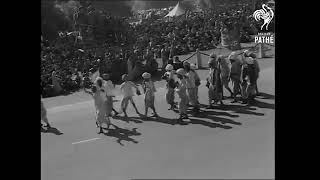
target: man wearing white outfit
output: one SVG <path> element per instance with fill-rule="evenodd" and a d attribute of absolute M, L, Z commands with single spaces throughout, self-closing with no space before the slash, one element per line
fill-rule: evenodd
<path fill-rule="evenodd" d="M 195 83 L 196 79 L 196 75 L 194 71 L 191 71 L 190 63 L 185 61 L 183 64 L 185 72 L 186 72 L 186 79 L 187 83 L 186 83 L 188 98 L 191 104 L 194 108 L 193 109 L 194 113 L 198 113 L 199 112 L 198 101 L 197 103 L 196 92 L 196 87 Z"/>
<path fill-rule="evenodd" d="M 110 75 L 108 74 L 103 74 L 103 80 L 104 78 L 103 85 L 104 89 L 106 92 L 106 100 L 107 106 L 106 104 L 107 110 L 107 115 L 110 116 L 112 111 L 113 111 L 115 116 L 119 114 L 113 107 L 114 88 L 114 84 L 112 82 L 109 78 L 110 78 Z"/>

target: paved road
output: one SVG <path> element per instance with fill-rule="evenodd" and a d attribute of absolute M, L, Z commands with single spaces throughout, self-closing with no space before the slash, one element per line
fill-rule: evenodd
<path fill-rule="evenodd" d="M 98 135 L 95 127 L 93 102 L 88 95 L 77 93 L 70 96 L 45 99 L 44 103 L 48 110 L 48 118 L 57 131 L 41 132 L 41 180 L 97 180 L 106 179 L 115 180 L 136 179 L 140 178 L 144 179 L 205 178 L 236 178 L 240 179 L 255 178 L 274 178 L 274 58 L 260 59 L 261 70 L 258 86 L 265 95 L 256 99 L 260 102 L 254 106 L 247 107 L 236 103 L 231 105 L 230 100 L 225 100 L 226 108 L 202 109 L 201 117 L 191 117 L 192 122 L 188 125 L 172 125 L 173 119 L 177 118 L 178 114 L 168 110 L 164 95 L 165 91 L 163 82 L 157 82 L 156 108 L 161 118 L 143 120 L 133 112 L 133 107 L 129 104 L 128 115 L 131 117 L 129 123 L 124 122 L 122 118 L 111 119 L 118 128 L 107 133 Z M 207 91 L 204 80 L 199 90 L 201 104 L 207 104 Z M 144 112 L 143 101 L 143 96 L 135 97 L 140 112 Z M 198 70 L 203 80 L 208 70 Z M 115 107 L 119 107 L 119 102 L 115 102 Z"/>

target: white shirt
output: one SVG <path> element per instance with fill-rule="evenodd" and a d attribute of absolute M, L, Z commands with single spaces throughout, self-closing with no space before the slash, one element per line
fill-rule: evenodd
<path fill-rule="evenodd" d="M 130 97 L 134 96 L 133 88 L 137 88 L 137 87 L 134 83 L 130 81 L 125 81 L 127 82 L 123 82 L 120 86 L 120 88 L 122 92 L 124 97 Z"/>
<path fill-rule="evenodd" d="M 113 90 L 114 92 L 114 86 L 111 80 L 105 81 L 104 79 L 103 83 L 104 89 L 106 92 L 107 96 L 113 96 L 114 95 Z"/>
<path fill-rule="evenodd" d="M 96 110 L 96 111 L 100 111 L 103 107 L 103 105 L 106 100 L 106 98 L 105 93 L 101 92 L 102 91 L 97 91 L 97 92 L 93 94 L 94 103 Z"/>

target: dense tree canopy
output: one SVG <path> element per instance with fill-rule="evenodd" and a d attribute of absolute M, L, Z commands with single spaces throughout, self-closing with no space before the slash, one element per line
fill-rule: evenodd
<path fill-rule="evenodd" d="M 72 16 L 74 8 L 78 4 L 74 1 L 61 1 L 42 0 L 41 3 L 41 26 L 42 34 L 45 39 L 53 40 L 54 39 L 58 36 L 58 32 L 61 31 L 67 30 L 71 28 L 72 28 Z"/>

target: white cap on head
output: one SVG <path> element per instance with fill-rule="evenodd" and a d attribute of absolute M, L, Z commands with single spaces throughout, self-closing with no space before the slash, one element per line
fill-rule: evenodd
<path fill-rule="evenodd" d="M 182 68 L 181 68 L 177 70 L 176 73 L 181 75 L 185 75 L 185 70 Z"/>
<path fill-rule="evenodd" d="M 169 71 L 173 70 L 173 66 L 170 64 L 168 64 L 165 68 L 165 70 Z"/>
<path fill-rule="evenodd" d="M 143 78 L 151 78 L 151 74 L 146 72 L 145 71 L 142 75 Z"/>

